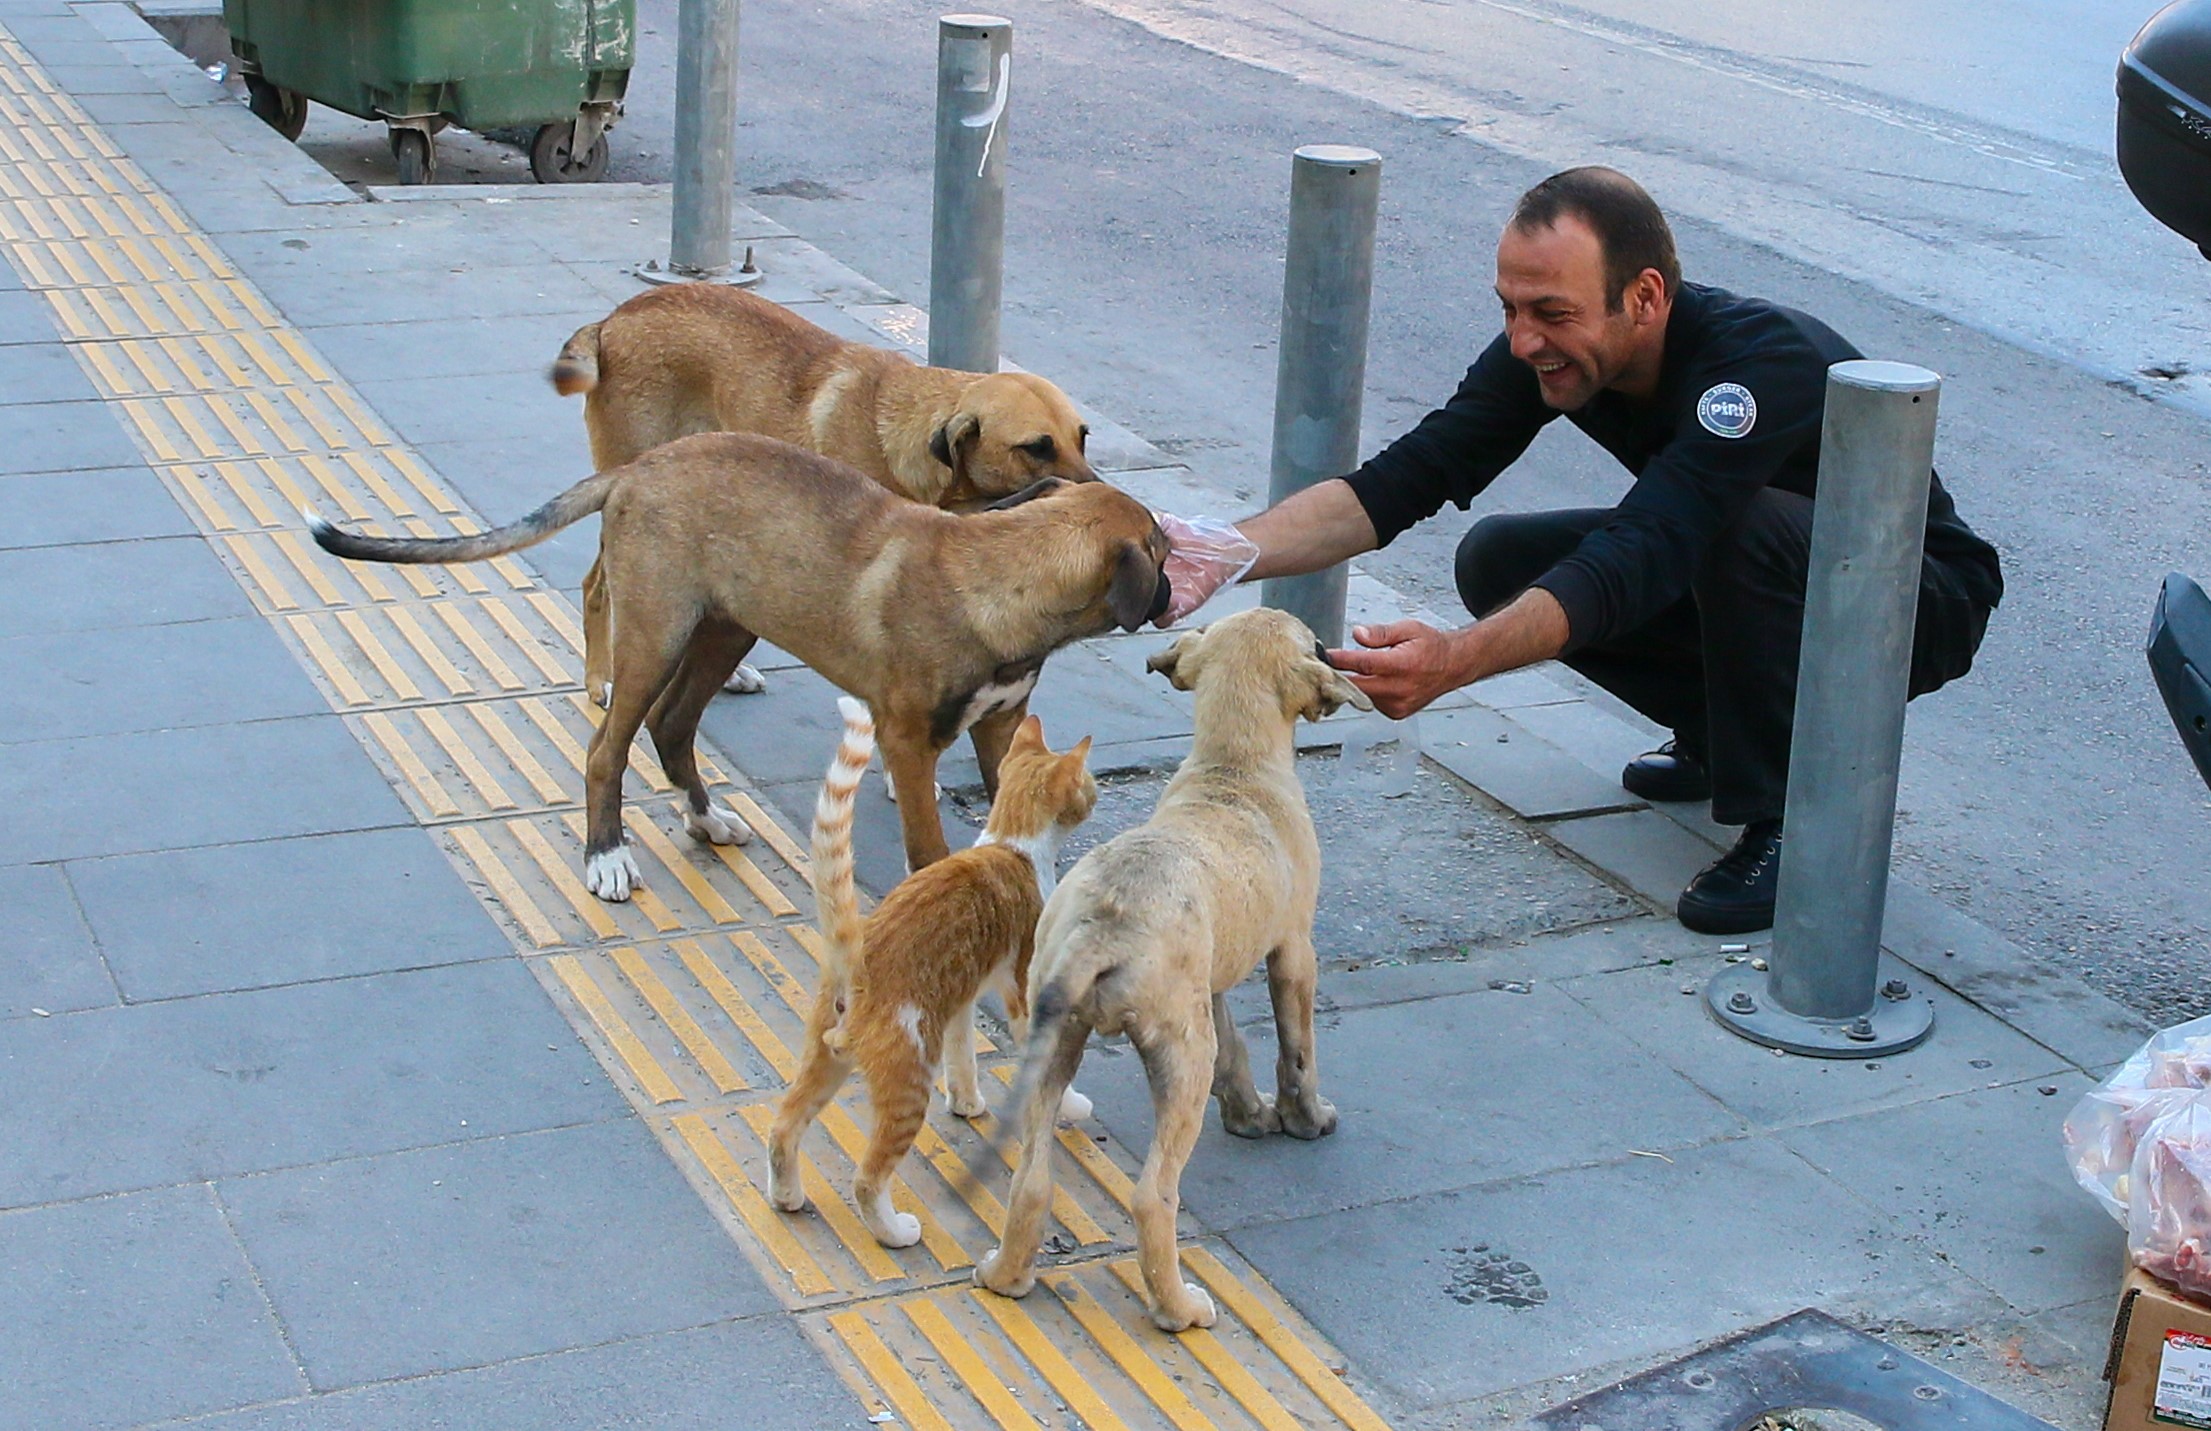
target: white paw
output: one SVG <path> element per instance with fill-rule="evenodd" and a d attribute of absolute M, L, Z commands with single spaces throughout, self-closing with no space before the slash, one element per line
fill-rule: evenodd
<path fill-rule="evenodd" d="M 885 786 L 887 798 L 896 805 L 899 798 L 895 783 L 886 768 L 885 775 Z M 935 797 L 941 797 L 942 793 L 941 783 L 932 782 L 932 788 Z"/>
<path fill-rule="evenodd" d="M 602 709 L 611 706 L 612 686 L 610 681 L 590 683 L 589 688 L 590 699 Z"/>
<path fill-rule="evenodd" d="M 1179 1332 L 1193 1327 L 1208 1328 L 1214 1325 L 1217 1319 L 1217 1311 L 1209 1294 L 1199 1286 L 1185 1281 L 1183 1288 L 1187 1301 L 1183 1307 L 1175 1310 L 1162 1309 L 1151 1314 L 1155 1325 L 1170 1333 Z"/>
<path fill-rule="evenodd" d="M 1025 1297 L 1034 1285 L 1033 1269 L 1001 1271 L 1000 1264 L 1004 1255 L 1002 1248 L 995 1248 L 977 1261 L 972 1274 L 973 1284 L 1010 1298 Z"/>
<path fill-rule="evenodd" d="M 618 846 L 610 850 L 587 857 L 585 865 L 585 883 L 590 892 L 601 899 L 612 902 L 625 902 L 630 898 L 631 890 L 642 885 L 641 872 L 632 854 L 626 847 Z"/>
<path fill-rule="evenodd" d="M 1059 1108 L 1059 1118 L 1066 1120 L 1080 1120 L 1089 1117 L 1093 1110 L 1093 1100 L 1080 1092 L 1070 1087 L 1063 1092 Z"/>
<path fill-rule="evenodd" d="M 778 1177 L 771 1167 L 769 1181 L 769 1196 L 772 1203 L 782 1211 L 796 1213 L 804 1210 L 808 1203 L 808 1198 L 798 1179 L 794 1178 L 786 1181 Z"/>
<path fill-rule="evenodd" d="M 695 839 L 717 845 L 742 845 L 752 841 L 753 833 L 738 815 L 725 807 L 710 802 L 707 812 L 703 816 L 692 812 L 686 804 L 683 811 L 686 831 Z"/>
<path fill-rule="evenodd" d="M 971 1120 L 981 1116 L 987 1111 L 987 1107 L 978 1090 L 968 1092 L 954 1092 L 948 1095 L 948 1106 L 951 1112 L 961 1118 Z"/>
<path fill-rule="evenodd" d="M 919 1218 L 909 1213 L 895 1212 L 879 1226 L 870 1229 L 883 1246 L 896 1249 L 914 1246 L 921 1239 L 922 1227 Z"/>
<path fill-rule="evenodd" d="M 724 684 L 723 689 L 728 692 L 740 694 L 757 694 L 766 690 L 765 678 L 757 669 L 746 663 L 740 663 Z"/>

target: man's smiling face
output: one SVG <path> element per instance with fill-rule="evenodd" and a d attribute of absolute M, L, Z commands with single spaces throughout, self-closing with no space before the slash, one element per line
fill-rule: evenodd
<path fill-rule="evenodd" d="M 1594 231 L 1576 215 L 1563 215 L 1552 225 L 1528 233 L 1509 223 L 1498 245 L 1496 286 L 1513 355 L 1536 370 L 1545 404 L 1564 413 L 1579 410 L 1602 390 L 1618 383 L 1652 353 L 1646 324 L 1651 272 L 1629 286 L 1617 311 L 1606 310 L 1604 251 Z M 1663 349 L 1662 319 L 1657 344 Z"/>

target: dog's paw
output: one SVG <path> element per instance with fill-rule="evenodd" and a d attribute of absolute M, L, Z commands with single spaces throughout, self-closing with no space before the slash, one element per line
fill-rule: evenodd
<path fill-rule="evenodd" d="M 779 1177 L 771 1166 L 768 1189 L 770 1201 L 779 1209 L 790 1214 L 803 1211 L 808 1206 L 808 1197 L 798 1177 Z"/>
<path fill-rule="evenodd" d="M 766 691 L 766 683 L 763 674 L 747 663 L 740 663 L 730 677 L 724 682 L 723 689 L 728 692 L 738 694 L 757 694 Z"/>
<path fill-rule="evenodd" d="M 1234 1136 L 1249 1139 L 1257 1139 L 1282 1130 L 1283 1122 L 1273 1101 L 1262 1095 L 1255 1095 L 1249 1106 L 1234 1106 L 1225 1096 L 1220 1102 L 1220 1113 L 1224 1130 Z"/>
<path fill-rule="evenodd" d="M 710 802 L 705 815 L 694 813 L 686 806 L 684 810 L 685 829 L 695 840 L 718 845 L 742 845 L 752 841 L 753 833 L 741 818 L 726 807 Z"/>
<path fill-rule="evenodd" d="M 1004 1261 L 1002 1248 L 994 1248 L 977 1262 L 972 1274 L 975 1285 L 1003 1296 L 1016 1299 L 1027 1296 L 1035 1282 L 1033 1266 L 1016 1269 L 1001 1266 Z"/>
<path fill-rule="evenodd" d="M 1217 1321 L 1217 1310 L 1209 1294 L 1196 1284 L 1185 1282 L 1181 1284 L 1183 1296 L 1153 1310 L 1151 1315 L 1155 1325 L 1165 1332 L 1178 1333 L 1191 1328 L 1210 1328 Z"/>
<path fill-rule="evenodd" d="M 624 846 L 617 846 L 612 849 L 588 856 L 585 863 L 585 883 L 590 892 L 599 898 L 611 902 L 625 902 L 630 898 L 632 890 L 642 885 L 641 871 L 630 851 Z"/>
<path fill-rule="evenodd" d="M 1093 1102 L 1089 1097 L 1069 1086 L 1063 1093 L 1060 1103 L 1058 1116 L 1064 1120 L 1081 1120 L 1089 1117 L 1093 1110 Z"/>
<path fill-rule="evenodd" d="M 594 704 L 603 709 L 611 706 L 612 690 L 611 681 L 601 680 L 591 680 L 586 683 L 590 698 Z"/>
<path fill-rule="evenodd" d="M 895 1211 L 883 1222 L 869 1229 L 881 1245 L 894 1249 L 910 1247 L 919 1242 L 922 1234 L 922 1224 L 916 1215 Z"/>
<path fill-rule="evenodd" d="M 1337 1109 L 1326 1099 L 1315 1096 L 1310 1111 L 1293 1102 L 1278 1101 L 1281 1131 L 1303 1140 L 1313 1140 L 1327 1136 L 1335 1131 L 1338 1120 Z"/>

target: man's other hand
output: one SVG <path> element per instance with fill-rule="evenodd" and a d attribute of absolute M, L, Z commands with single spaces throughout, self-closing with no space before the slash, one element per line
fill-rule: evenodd
<path fill-rule="evenodd" d="M 1361 647 L 1329 651 L 1330 663 L 1351 675 L 1352 682 L 1372 699 L 1377 710 L 1395 720 L 1412 715 L 1442 695 L 1462 685 L 1460 639 L 1463 633 L 1442 632 L 1414 619 L 1353 628 L 1352 634 Z"/>

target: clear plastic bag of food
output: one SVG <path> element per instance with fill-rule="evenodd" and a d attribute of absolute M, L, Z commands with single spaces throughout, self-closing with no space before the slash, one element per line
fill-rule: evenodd
<path fill-rule="evenodd" d="M 1210 517 L 1186 517 L 1160 512 L 1156 517 L 1171 544 L 1164 570 L 1171 587 L 1170 604 L 1157 624 L 1169 627 L 1191 614 L 1220 590 L 1238 581 L 1257 561 L 1261 550 L 1231 523 Z"/>
<path fill-rule="evenodd" d="M 2128 1219 L 2130 1255 L 2137 1265 L 2194 1297 L 2211 1302 L 2211 1091 L 2163 1090 L 2174 1101 L 2143 1130 L 2136 1148 L 2132 1167 Z"/>
<path fill-rule="evenodd" d="M 2064 1123 L 2065 1147 L 2077 1181 L 2124 1226 L 2130 1226 L 2138 1147 L 2149 1127 L 2199 1090 L 2211 1085 L 2211 1016 L 2183 1023 L 2157 1033 L 2076 1106 Z"/>

